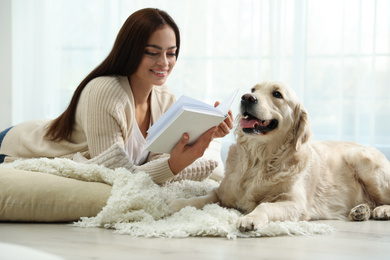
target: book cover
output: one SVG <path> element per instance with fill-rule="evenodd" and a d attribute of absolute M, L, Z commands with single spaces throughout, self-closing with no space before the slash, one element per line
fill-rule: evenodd
<path fill-rule="evenodd" d="M 196 142 L 199 137 L 209 129 L 220 124 L 228 115 L 228 112 L 238 92 L 237 88 L 232 94 L 217 107 L 208 104 L 198 100 L 185 96 L 181 96 L 153 125 L 148 131 L 146 150 L 154 152 L 169 153 L 174 148 L 181 138 L 182 134 L 186 133 L 190 136 L 189 144 Z"/>

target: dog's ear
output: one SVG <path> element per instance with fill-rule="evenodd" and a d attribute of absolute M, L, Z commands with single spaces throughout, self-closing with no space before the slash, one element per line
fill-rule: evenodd
<path fill-rule="evenodd" d="M 303 144 L 309 140 L 311 136 L 311 131 L 309 119 L 306 109 L 301 105 L 298 105 L 295 109 L 295 117 L 296 121 L 294 128 L 294 135 L 293 144 L 295 148 L 296 151 L 299 151 L 302 144 Z"/>

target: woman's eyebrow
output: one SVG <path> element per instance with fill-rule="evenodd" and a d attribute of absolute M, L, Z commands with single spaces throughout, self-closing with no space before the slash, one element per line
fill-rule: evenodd
<path fill-rule="evenodd" d="M 152 44 L 148 44 L 148 45 L 145 46 L 148 47 L 152 47 L 157 49 L 162 50 L 163 48 L 157 45 Z M 168 50 L 174 49 L 178 48 L 175 46 L 171 46 L 173 47 L 169 47 Z"/>

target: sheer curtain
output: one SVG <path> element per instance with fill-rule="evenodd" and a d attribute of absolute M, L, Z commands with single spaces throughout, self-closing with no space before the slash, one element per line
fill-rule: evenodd
<path fill-rule="evenodd" d="M 184 94 L 212 103 L 216 100 L 221 100 L 235 88 L 240 88 L 240 95 L 248 91 L 256 83 L 268 79 L 284 81 L 292 86 L 309 112 L 315 139 L 329 139 L 353 141 L 377 147 L 390 157 L 390 0 L 200 0 L 196 1 L 182 0 L 106 0 L 90 1 L 64 0 L 52 1 L 37 0 L 33 1 L 13 0 L 13 123 L 39 118 L 53 118 L 59 115 L 66 107 L 74 90 L 82 79 L 105 58 L 112 46 L 119 28 L 132 12 L 145 7 L 156 7 L 167 11 L 175 20 L 181 29 L 182 43 L 180 56 L 173 73 L 166 84 L 179 96 Z M 233 106 L 234 114 L 238 112 L 239 98 Z"/>

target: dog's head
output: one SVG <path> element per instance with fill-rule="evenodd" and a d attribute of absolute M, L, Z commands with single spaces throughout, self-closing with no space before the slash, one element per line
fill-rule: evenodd
<path fill-rule="evenodd" d="M 265 142 L 273 141 L 289 142 L 294 145 L 295 150 L 299 150 L 300 146 L 308 140 L 311 134 L 308 116 L 305 109 L 298 99 L 294 91 L 286 85 L 280 82 L 272 82 L 268 81 L 257 85 L 251 89 L 251 93 L 244 94 L 241 99 L 239 126 L 238 131 L 244 136 L 250 140 L 252 138 L 261 139 Z"/>

